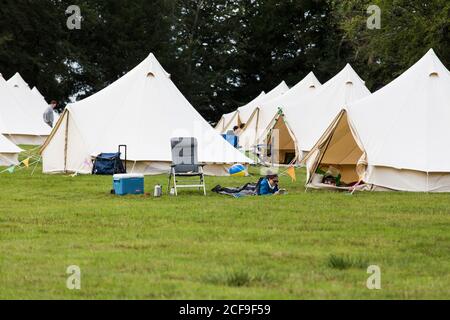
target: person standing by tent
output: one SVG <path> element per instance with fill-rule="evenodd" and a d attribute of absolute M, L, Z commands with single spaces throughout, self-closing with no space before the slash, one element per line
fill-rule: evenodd
<path fill-rule="evenodd" d="M 56 109 L 57 105 L 57 101 L 53 100 L 50 104 L 48 108 L 46 110 L 43 115 L 44 122 L 52 128 L 53 128 L 54 116 L 54 110 Z"/>

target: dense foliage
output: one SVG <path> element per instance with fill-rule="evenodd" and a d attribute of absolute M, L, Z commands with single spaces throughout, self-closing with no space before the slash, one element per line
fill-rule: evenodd
<path fill-rule="evenodd" d="M 0 71 L 6 79 L 19 71 L 31 86 L 37 86 L 48 99 L 57 99 L 65 103 L 71 98 L 80 99 L 98 91 L 131 69 L 151 52 L 157 56 L 181 90 L 204 117 L 211 121 L 217 120 L 222 113 L 229 111 L 250 100 L 264 90 L 268 91 L 283 79 L 292 86 L 312 70 L 323 83 L 347 63 L 351 62 L 372 90 L 384 85 L 406 69 L 432 46 L 445 64 L 450 66 L 449 39 L 450 2 L 443 0 L 418 1 L 396 0 L 347 0 L 341 1 L 323 0 L 115 0 L 77 0 L 82 15 L 81 30 L 69 30 L 65 24 L 69 16 L 65 11 L 74 2 L 65 0 L 0 0 Z M 367 30 L 367 6 L 377 4 L 381 9 L 381 30 Z"/>

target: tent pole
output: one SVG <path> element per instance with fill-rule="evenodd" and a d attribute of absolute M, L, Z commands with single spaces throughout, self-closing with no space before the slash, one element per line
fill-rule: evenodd
<path fill-rule="evenodd" d="M 67 112 L 66 126 L 65 131 L 65 139 L 64 156 L 64 173 L 67 173 L 67 160 L 68 142 L 68 137 L 69 119 L 69 112 Z"/>
<path fill-rule="evenodd" d="M 310 152 L 316 148 L 316 146 L 320 153 L 318 160 L 314 165 L 314 171 L 313 169 L 314 175 L 317 170 L 325 155 L 325 153 L 329 146 L 332 140 L 335 133 L 337 127 L 342 118 L 343 113 L 341 112 L 334 123 L 333 124 L 333 129 L 330 133 L 330 135 L 326 142 L 324 147 L 323 148 L 319 148 L 319 144 L 322 139 L 322 137 L 319 141 L 315 147 L 312 148 Z M 311 182 L 313 176 L 311 175 L 310 179 L 305 183 L 308 184 Z M 322 149 L 326 151 L 322 152 Z M 323 136 L 327 134 L 325 133 Z"/>
<path fill-rule="evenodd" d="M 255 142 L 254 140 L 253 144 L 257 144 L 257 140 L 259 137 L 257 136 L 259 124 L 259 116 L 260 110 L 258 107 L 257 112 L 256 126 L 255 131 Z"/>

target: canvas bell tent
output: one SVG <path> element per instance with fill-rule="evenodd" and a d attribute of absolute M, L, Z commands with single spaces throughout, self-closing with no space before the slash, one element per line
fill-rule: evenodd
<path fill-rule="evenodd" d="M 4 135 L 16 145 L 22 144 L 29 145 L 41 145 L 50 133 L 51 129 L 42 121 L 42 114 L 40 117 L 41 121 L 38 121 L 37 117 L 30 114 L 21 100 L 19 100 L 13 92 L 13 88 L 8 85 L 4 78 L 0 74 L 0 134 Z"/>
<path fill-rule="evenodd" d="M 237 111 L 233 111 L 233 112 L 226 114 L 223 115 L 217 124 L 215 128 L 216 131 L 221 134 L 223 133 L 227 133 L 229 130 L 233 130 L 234 127 L 240 125 L 239 120 L 238 112 Z"/>
<path fill-rule="evenodd" d="M 273 89 L 267 94 L 261 95 L 256 99 L 250 103 L 242 107 L 238 108 L 239 120 L 241 124 L 247 124 L 252 118 L 257 117 L 257 110 L 262 104 L 281 96 L 286 93 L 290 89 L 283 80 L 278 86 Z"/>
<path fill-rule="evenodd" d="M 18 158 L 19 154 L 22 150 L 1 134 L 0 135 L 0 166 L 7 166 L 16 165 L 19 163 Z"/>
<path fill-rule="evenodd" d="M 274 140 L 271 133 L 283 132 L 288 128 L 291 134 L 282 136 L 277 148 L 289 150 L 295 146 L 295 158 L 300 161 L 320 138 L 323 134 L 329 125 L 342 109 L 350 103 L 371 95 L 364 82 L 348 63 L 339 73 L 327 82 L 318 88 L 316 88 L 312 94 L 299 96 L 297 99 L 288 99 L 285 101 L 280 115 L 272 125 L 270 129 L 264 137 L 268 143 Z"/>
<path fill-rule="evenodd" d="M 283 94 L 290 89 L 284 81 L 268 93 L 263 92 L 257 97 L 253 100 L 247 104 L 239 108 L 235 111 L 222 116 L 215 128 L 217 132 L 224 134 L 231 130 L 236 126 L 240 126 L 251 120 L 254 116 L 255 111 L 258 109 L 258 106 L 265 102 L 275 98 Z"/>
<path fill-rule="evenodd" d="M 281 96 L 285 94 L 290 89 L 284 81 L 276 87 L 267 94 L 263 96 L 249 104 L 238 109 L 239 118 L 244 127 L 242 131 L 239 136 L 239 145 L 243 151 L 251 151 L 254 149 L 255 139 L 253 139 L 255 136 L 255 130 L 258 126 L 260 115 L 260 107 L 264 104 Z"/>
<path fill-rule="evenodd" d="M 35 93 L 33 93 L 29 86 L 19 73 L 17 73 L 7 81 L 7 82 L 16 98 L 25 108 L 25 110 L 32 119 L 34 121 L 39 122 L 43 122 L 43 115 L 46 110 L 48 106 L 44 99 L 39 98 Z"/>
<path fill-rule="evenodd" d="M 150 54 L 144 61 L 124 76 L 106 88 L 94 95 L 67 107 L 49 138 L 41 149 L 43 160 L 43 172 L 48 173 L 66 172 L 91 173 L 91 158 L 105 152 L 115 152 L 119 145 L 128 145 L 128 172 L 148 174 L 168 173 L 172 159 L 170 138 L 183 137 L 195 137 L 198 141 L 198 160 L 206 164 L 205 173 L 215 175 L 227 175 L 227 166 L 237 163 L 248 164 L 253 162 L 230 145 L 209 125 L 180 92 L 154 56 Z"/>
<path fill-rule="evenodd" d="M 32 92 L 33 94 L 42 100 L 46 103 L 47 103 L 45 99 L 45 98 L 36 87 L 33 87 Z"/>
<path fill-rule="evenodd" d="M 342 110 L 329 127 L 323 136 L 307 157 L 308 185 L 315 187 L 345 187 L 358 182 L 368 189 L 375 190 L 394 190 L 424 192 L 450 192 L 450 151 L 447 147 L 450 136 L 450 73 L 437 57 L 432 49 L 424 57 L 402 75 L 380 90 L 368 97 L 352 104 Z M 339 178 L 339 184 L 324 185 L 322 180 L 333 171 Z"/>
<path fill-rule="evenodd" d="M 282 114 L 282 110 L 285 105 L 296 105 L 297 101 L 312 95 L 321 85 L 313 73 L 311 72 L 306 77 L 285 93 L 271 100 L 266 101 L 260 104 L 257 111 L 250 121 L 248 121 L 244 130 L 240 137 L 240 144 L 246 150 L 256 150 L 256 147 L 260 147 L 269 144 L 266 140 L 269 133 L 274 129 L 278 129 L 277 136 L 278 141 L 277 154 L 277 159 L 271 158 L 277 163 L 285 163 L 291 161 L 290 154 L 295 154 L 295 146 L 293 132 L 285 125 L 275 128 L 278 119 Z"/>

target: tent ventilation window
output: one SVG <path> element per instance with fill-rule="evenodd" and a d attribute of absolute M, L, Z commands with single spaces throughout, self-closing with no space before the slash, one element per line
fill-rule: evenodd
<path fill-rule="evenodd" d="M 439 77 L 439 76 L 438 72 L 431 72 L 429 76 L 432 77 Z"/>
<path fill-rule="evenodd" d="M 155 77 L 154 73 L 150 72 L 147 74 L 147 77 Z"/>
<path fill-rule="evenodd" d="M 353 85 L 353 82 L 352 81 L 348 81 L 347 80 L 346 85 Z"/>

